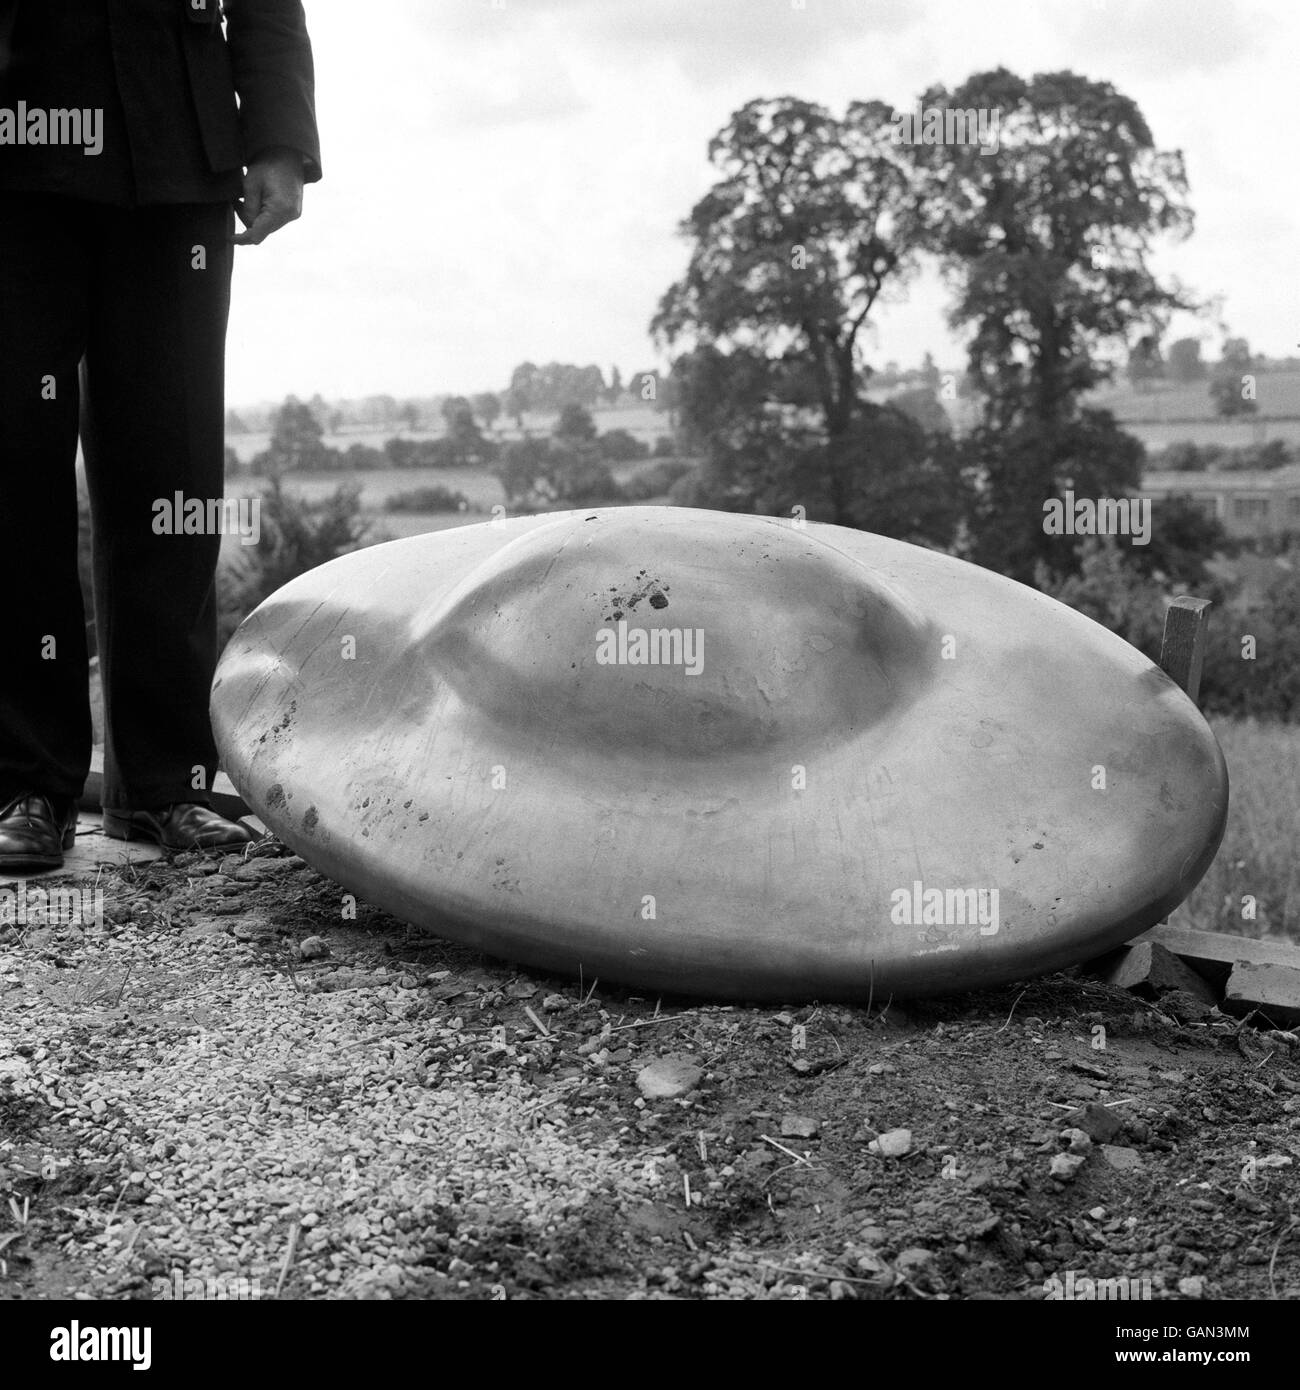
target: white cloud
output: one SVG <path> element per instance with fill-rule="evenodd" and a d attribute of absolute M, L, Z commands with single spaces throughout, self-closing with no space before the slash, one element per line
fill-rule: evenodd
<path fill-rule="evenodd" d="M 1193 74 L 1206 75 L 1237 65 L 1272 41 L 1272 18 L 1257 11 L 1252 13 L 1219 0 L 1178 0 L 1177 5 L 1151 2 L 1128 4 L 1115 0 L 1080 0 L 1067 20 L 1067 32 L 1080 60 L 1099 66 L 1122 61 L 1126 68 L 1156 77 Z"/>

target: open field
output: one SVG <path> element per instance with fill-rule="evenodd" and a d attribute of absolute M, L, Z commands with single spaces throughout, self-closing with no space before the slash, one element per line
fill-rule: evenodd
<path fill-rule="evenodd" d="M 1233 448 L 1280 439 L 1300 449 L 1300 372 L 1281 371 L 1257 376 L 1259 418 L 1252 420 L 1224 420 L 1213 413 L 1207 380 L 1184 384 L 1155 381 L 1147 391 L 1138 391 L 1126 382 L 1116 383 L 1085 398 L 1085 404 L 1110 410 L 1129 433 L 1139 438 L 1153 455 L 1173 443 L 1189 441 L 1198 445 L 1215 444 Z"/>
<path fill-rule="evenodd" d="M 1237 422 L 1205 420 L 1192 424 L 1138 424 L 1122 421 L 1125 430 L 1142 441 L 1149 451 L 1151 467 L 1158 468 L 1160 451 L 1175 443 L 1190 442 L 1198 446 L 1219 445 L 1228 448 L 1238 448 L 1279 439 L 1300 451 L 1300 421 L 1263 421 L 1248 425 Z"/>
<path fill-rule="evenodd" d="M 622 428 L 652 448 L 657 437 L 671 435 L 668 415 L 645 404 L 614 409 L 599 407 L 591 413 L 600 433 Z M 354 443 L 380 449 L 388 439 L 397 436 L 414 441 L 441 438 L 445 432 L 442 428 L 415 431 L 393 427 L 350 430 L 324 436 L 322 442 L 328 447 L 344 451 Z M 557 413 L 524 412 L 522 431 L 516 428 L 513 418 L 499 418 L 487 436 L 502 442 L 520 438 L 522 434 L 538 435 L 551 433 L 558 419 Z M 267 448 L 271 436 L 267 432 L 228 434 L 225 440 L 243 463 Z"/>
<path fill-rule="evenodd" d="M 1158 467 L 1158 453 L 1171 444 L 1184 441 L 1235 448 L 1280 438 L 1300 451 L 1300 372 L 1282 371 L 1258 376 L 1260 419 L 1224 420 L 1213 414 L 1206 381 L 1187 384 L 1156 382 L 1144 393 L 1123 382 L 1103 388 L 1084 399 L 1086 404 L 1112 411 L 1127 430 L 1145 444 Z M 598 430 L 624 429 L 649 446 L 671 433 L 668 415 L 645 404 L 593 411 Z M 379 506 L 388 492 L 402 490 L 396 480 L 415 478 L 414 470 L 382 470 L 373 474 L 317 475 L 299 480 L 306 496 L 319 497 L 338 481 L 355 476 L 365 484 L 365 505 Z M 465 492 L 473 503 L 489 505 L 501 498 L 492 479 L 464 470 L 439 471 L 434 479 Z M 398 432 L 397 428 L 350 431 L 325 437 L 324 444 L 343 451 L 356 442 L 377 449 Z M 268 433 L 231 434 L 226 441 L 245 462 L 269 445 Z M 970 399 L 944 403 L 956 429 L 965 430 L 976 422 L 976 407 Z M 558 418 L 554 414 L 525 413 L 524 433 L 549 434 Z M 521 437 L 512 420 L 499 420 L 491 436 L 502 442 Z M 401 432 L 402 437 L 416 441 L 441 437 L 442 430 Z M 867 392 L 871 400 L 886 401 L 895 392 L 876 389 Z M 423 475 L 406 486 L 423 485 Z M 452 480 L 463 476 L 470 485 Z"/>
<path fill-rule="evenodd" d="M 284 479 L 286 490 L 311 502 L 319 502 L 345 484 L 361 484 L 361 504 L 373 526 L 372 539 L 397 538 L 438 531 L 489 520 L 493 504 L 505 504 L 505 494 L 496 476 L 486 469 L 397 468 L 351 473 L 289 473 Z M 384 509 L 388 498 L 406 491 L 436 485 L 460 492 L 470 501 L 471 511 L 430 513 L 388 512 Z M 229 479 L 227 496 L 250 495 L 265 488 L 265 479 L 241 477 Z M 620 482 L 653 464 L 653 459 L 611 466 L 611 473 Z M 226 536 L 222 547 L 233 553 L 240 549 L 238 537 Z"/>
<path fill-rule="evenodd" d="M 1148 390 L 1138 390 L 1122 379 L 1094 393 L 1084 402 L 1109 409 L 1122 421 L 1133 420 L 1214 419 L 1208 378 L 1197 382 L 1179 383 L 1164 381 L 1152 381 Z M 1257 374 L 1258 411 L 1263 416 L 1300 417 L 1300 371 L 1278 371 Z"/>
<path fill-rule="evenodd" d="M 1180 923 L 1197 928 L 1256 936 L 1279 935 L 1300 943 L 1300 760 L 1300 728 L 1248 720 L 1210 720 L 1223 749 L 1230 777 L 1230 810 L 1222 847 L 1204 879 L 1178 913 Z M 1243 897 L 1255 899 L 1256 919 L 1242 918 Z"/>
<path fill-rule="evenodd" d="M 362 509 L 382 514 L 387 498 L 403 492 L 428 486 L 439 485 L 464 494 L 471 505 L 485 515 L 474 519 L 486 519 L 493 504 L 505 502 L 505 495 L 497 478 L 486 470 L 465 468 L 451 469 L 420 468 L 416 469 L 390 469 L 344 474 L 323 473 L 286 475 L 285 484 L 287 489 L 311 502 L 318 502 L 333 492 L 343 483 L 360 483 Z"/>

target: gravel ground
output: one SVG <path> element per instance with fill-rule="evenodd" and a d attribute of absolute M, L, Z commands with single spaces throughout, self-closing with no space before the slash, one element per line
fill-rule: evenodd
<path fill-rule="evenodd" d="M 190 856 L 101 874 L 103 925 L 0 928 L 0 1297 L 152 1298 L 188 1279 L 189 1295 L 306 1298 L 1041 1298 L 1051 1277 L 1133 1278 L 1151 1298 L 1300 1298 L 1300 1052 L 1288 1035 L 1257 1032 L 1186 998 L 1147 1005 L 1111 987 L 1062 975 L 1025 987 L 904 1008 L 749 1008 L 638 998 L 591 982 L 530 976 L 409 928 L 366 906 L 341 921 L 339 890 L 270 841 L 247 858 Z"/>

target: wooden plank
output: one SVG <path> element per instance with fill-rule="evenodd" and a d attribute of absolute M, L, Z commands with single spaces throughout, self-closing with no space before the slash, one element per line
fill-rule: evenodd
<path fill-rule="evenodd" d="M 217 772 L 210 798 L 213 808 L 227 818 L 238 819 L 249 814 L 249 809 L 225 774 Z M 83 810 L 102 810 L 103 772 L 103 748 L 97 748 L 92 752 L 91 767 L 79 804 Z"/>
<path fill-rule="evenodd" d="M 1159 665 L 1194 701 L 1198 700 L 1209 608 L 1213 605 L 1211 600 L 1182 596 L 1173 600 L 1166 614 Z"/>
<path fill-rule="evenodd" d="M 1181 958 L 1205 978 L 1220 986 L 1225 985 L 1234 965 L 1240 961 L 1259 966 L 1272 965 L 1300 969 L 1300 945 L 1194 930 L 1161 923 L 1135 939 L 1156 942 Z"/>

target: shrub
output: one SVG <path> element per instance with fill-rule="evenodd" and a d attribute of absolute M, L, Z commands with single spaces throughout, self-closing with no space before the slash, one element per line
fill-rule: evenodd
<path fill-rule="evenodd" d="M 382 450 L 355 442 L 342 454 L 341 469 L 349 471 L 370 471 L 388 467 L 391 463 L 388 455 Z"/>
<path fill-rule="evenodd" d="M 693 466 L 671 485 L 668 495 L 669 504 L 675 506 L 724 510 L 721 505 L 723 498 L 718 494 L 703 466 Z"/>
<path fill-rule="evenodd" d="M 1190 441 L 1179 441 L 1169 445 L 1159 457 L 1155 467 L 1163 471 L 1190 472 L 1205 470 L 1207 464 L 1204 456 L 1196 444 Z"/>
<path fill-rule="evenodd" d="M 650 448 L 626 430 L 620 428 L 605 432 L 598 437 L 597 444 L 601 458 L 608 462 L 616 463 L 636 461 L 649 457 Z"/>
<path fill-rule="evenodd" d="M 554 435 L 558 440 L 574 443 L 588 443 L 596 438 L 597 428 L 589 410 L 575 402 L 569 402 L 563 406 L 554 429 Z"/>
<path fill-rule="evenodd" d="M 451 490 L 441 485 L 432 485 L 408 490 L 389 496 L 385 503 L 385 510 L 391 512 L 434 513 L 470 510 L 470 503 L 463 493 Z"/>
<path fill-rule="evenodd" d="M 1040 560 L 1033 577 L 1036 587 L 1102 625 L 1153 659 L 1158 658 L 1167 599 L 1161 584 L 1139 572 L 1112 537 L 1087 537 L 1080 548 L 1080 565 L 1078 573 L 1061 574 L 1051 570 Z"/>
<path fill-rule="evenodd" d="M 692 466 L 687 460 L 674 459 L 661 461 L 639 471 L 624 481 L 622 485 L 623 497 L 629 501 L 642 501 L 668 493 L 677 480 L 692 471 Z"/>
<path fill-rule="evenodd" d="M 1300 609 L 1300 552 L 1293 551 L 1286 557 L 1291 567 L 1280 571 L 1256 606 L 1233 604 L 1210 616 L 1200 702 L 1208 713 L 1257 716 L 1292 722 L 1300 721 L 1300 634 L 1294 616 Z"/>
<path fill-rule="evenodd" d="M 557 500 L 579 505 L 603 501 L 621 500 L 623 493 L 607 465 L 588 447 L 579 446 L 566 448 L 562 446 L 550 450 L 548 474 Z"/>
<path fill-rule="evenodd" d="M 1268 471 L 1281 468 L 1291 461 L 1292 455 L 1287 443 L 1279 438 L 1262 443 L 1245 445 L 1235 450 L 1218 466 L 1224 471 Z"/>
<path fill-rule="evenodd" d="M 243 618 L 269 595 L 300 574 L 376 539 L 361 511 L 359 484 L 345 484 L 315 504 L 285 490 L 277 476 L 261 498 L 259 544 L 241 552 L 237 560 L 224 562 L 218 585 L 219 613 L 219 641 L 224 645 Z"/>
<path fill-rule="evenodd" d="M 1216 444 L 1198 446 L 1190 441 L 1179 441 L 1170 445 L 1159 458 L 1155 466 L 1163 471 L 1203 471 L 1208 468 L 1218 471 L 1266 471 L 1280 468 L 1293 461 L 1295 455 L 1288 443 L 1280 438 L 1265 442 L 1232 448 Z"/>
<path fill-rule="evenodd" d="M 418 467 L 417 458 L 420 448 L 416 441 L 399 436 L 387 438 L 382 447 L 389 466 L 400 468 Z"/>
<path fill-rule="evenodd" d="M 1300 720 L 1300 636 L 1293 618 L 1300 605 L 1300 553 L 1291 553 L 1292 568 L 1280 570 L 1259 604 L 1248 605 L 1232 598 L 1212 612 L 1208 626 L 1199 701 L 1207 715 L 1255 716 L 1293 722 Z M 1088 538 L 1083 545 L 1080 572 L 1062 577 L 1040 565 L 1034 580 L 1040 589 L 1081 612 L 1157 660 L 1170 593 L 1166 586 L 1143 574 L 1113 538 Z"/>
<path fill-rule="evenodd" d="M 550 449 L 547 441 L 539 438 L 526 438 L 510 442 L 506 447 L 500 461 L 493 470 L 502 486 L 509 504 L 515 510 L 534 506 L 552 499 L 554 494 L 548 479 Z"/>

